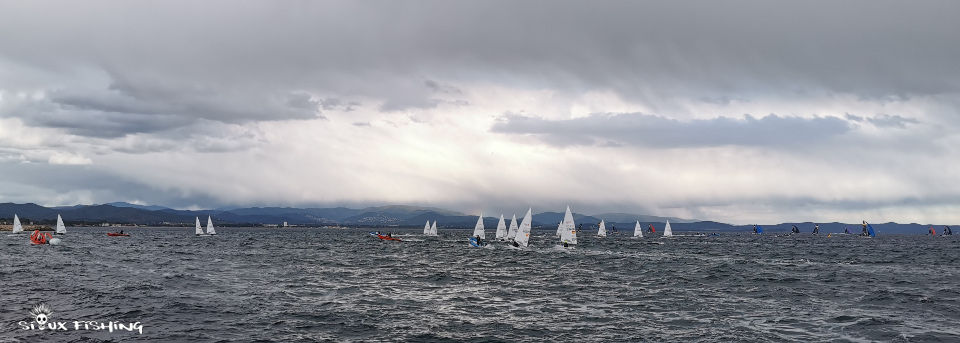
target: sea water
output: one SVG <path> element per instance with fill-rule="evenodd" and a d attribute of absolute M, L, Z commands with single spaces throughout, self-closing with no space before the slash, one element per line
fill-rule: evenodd
<path fill-rule="evenodd" d="M 615 235 L 603 239 L 581 234 L 578 246 L 559 248 L 553 230 L 533 232 L 530 248 L 515 248 L 496 241 L 483 249 L 469 246 L 470 230 L 440 230 L 440 237 L 425 237 L 412 230 L 393 231 L 403 242 L 381 241 L 364 230 L 219 228 L 217 237 L 194 237 L 193 228 L 137 228 L 126 230 L 132 237 L 107 237 L 103 229 L 71 228 L 60 246 L 31 246 L 27 235 L 0 236 L 0 342 L 79 341 L 302 342 L 324 341 L 495 342 L 618 342 L 625 341 L 780 342 L 840 341 L 960 341 L 960 238 L 911 235 L 882 235 L 876 238 L 841 236 L 728 234 L 717 237 L 635 238 Z M 65 323 L 62 328 L 40 330 L 30 311 L 41 302 L 50 307 L 49 323 Z"/>

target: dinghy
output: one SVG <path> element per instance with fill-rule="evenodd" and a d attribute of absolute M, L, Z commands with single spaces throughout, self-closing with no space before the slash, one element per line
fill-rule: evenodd
<path fill-rule="evenodd" d="M 562 245 L 566 247 L 571 244 L 577 245 L 577 239 L 575 225 L 571 210 L 568 205 L 567 207 L 563 222 L 561 222 L 561 229 L 560 240 Z"/>
<path fill-rule="evenodd" d="M 425 235 L 430 235 L 431 233 L 430 228 L 430 224 L 429 220 L 428 220 L 425 225 L 423 233 Z"/>
<path fill-rule="evenodd" d="M 763 232 L 762 226 L 754 224 L 754 234 L 762 234 Z"/>
<path fill-rule="evenodd" d="M 58 213 L 56 228 L 56 234 L 59 235 L 64 235 L 66 232 L 65 226 L 62 219 L 60 215 Z"/>
<path fill-rule="evenodd" d="M 199 237 L 200 236 L 207 236 L 209 235 L 205 234 L 204 233 L 199 220 L 199 217 L 195 217 L 195 235 Z"/>
<path fill-rule="evenodd" d="M 875 231 L 870 224 L 864 221 L 863 222 L 863 231 L 860 236 L 865 237 L 873 238 L 877 236 L 876 235 Z"/>
<path fill-rule="evenodd" d="M 819 225 L 817 224 L 814 229 L 812 234 L 817 235 L 819 234 Z"/>
<path fill-rule="evenodd" d="M 527 213 L 524 217 L 520 225 L 517 229 L 516 234 L 513 245 L 517 247 L 527 247 L 529 244 L 531 230 L 532 212 L 532 208 L 530 208 Z"/>
<path fill-rule="evenodd" d="M 948 236 L 952 235 L 952 230 L 948 227 L 950 226 L 944 226 L 944 228 L 941 235 L 942 237 L 944 236 Z"/>
<path fill-rule="evenodd" d="M 506 227 L 504 218 L 502 214 L 501 215 L 501 216 L 497 226 L 495 237 L 498 240 L 502 240 L 506 239 L 507 235 L 507 229 Z"/>
<path fill-rule="evenodd" d="M 665 228 L 664 226 L 663 233 L 663 237 L 671 237 L 673 236 L 671 227 L 669 221 L 666 221 Z"/>
<path fill-rule="evenodd" d="M 431 235 L 434 236 L 438 236 L 437 224 L 436 219 L 431 226 Z"/>
<path fill-rule="evenodd" d="M 17 215 L 15 213 L 13 226 L 12 233 L 20 233 L 24 231 L 20 221 Z"/>
<path fill-rule="evenodd" d="M 216 233 L 210 216 L 208 216 L 208 220 L 206 226 L 206 233 L 211 236 L 216 235 Z"/>
<path fill-rule="evenodd" d="M 485 231 L 482 219 L 482 213 L 478 219 L 473 232 L 473 236 L 471 236 L 470 241 L 471 245 L 478 247 L 484 246 L 487 244 L 482 242 L 483 239 L 485 239 Z"/>
<path fill-rule="evenodd" d="M 598 237 L 605 237 L 607 236 L 607 232 L 605 226 L 605 224 L 603 220 L 600 221 L 598 232 Z"/>
<path fill-rule="evenodd" d="M 513 240 L 515 238 L 518 228 L 517 220 L 515 215 L 513 215 L 510 226 L 509 227 L 508 233 L 506 238 L 509 240 Z"/>
<path fill-rule="evenodd" d="M 642 238 L 643 236 L 642 228 L 638 221 L 637 220 L 635 227 L 634 233 L 634 237 L 637 237 Z"/>

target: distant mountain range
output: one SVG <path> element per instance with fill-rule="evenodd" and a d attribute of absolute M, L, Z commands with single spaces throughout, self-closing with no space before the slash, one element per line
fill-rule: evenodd
<path fill-rule="evenodd" d="M 16 213 L 24 223 L 53 224 L 58 214 L 62 216 L 67 225 L 97 225 L 103 223 L 113 223 L 164 226 L 193 226 L 196 217 L 211 216 L 217 226 L 275 226 L 284 224 L 300 226 L 406 227 L 411 228 L 422 227 L 428 221 L 437 221 L 438 228 L 473 228 L 477 220 L 476 216 L 437 208 L 395 205 L 354 209 L 341 207 L 333 208 L 310 208 L 264 207 L 237 208 L 233 207 L 194 211 L 170 209 L 166 207 L 137 205 L 124 202 L 116 202 L 102 205 L 80 205 L 48 208 L 32 203 L 24 204 L 0 203 L 0 222 L 9 224 Z M 645 228 L 652 224 L 659 233 L 668 219 L 674 231 L 721 232 L 752 232 L 753 225 L 734 225 L 715 222 L 622 213 L 609 213 L 594 215 L 585 215 L 574 213 L 574 220 L 583 231 L 596 230 L 601 219 L 605 221 L 608 231 L 616 230 L 631 234 L 637 221 Z M 882 223 L 872 224 L 879 233 L 926 233 L 928 227 L 934 226 L 941 233 L 943 225 Z M 533 215 L 532 222 L 535 229 L 554 230 L 565 214 L 561 212 L 543 212 Z M 765 233 L 788 233 L 794 224 L 805 234 L 811 233 L 815 224 L 807 222 L 763 225 Z M 846 225 L 854 234 L 860 231 L 861 224 L 821 223 L 819 231 L 823 234 L 843 232 Z M 496 228 L 500 215 L 496 217 L 483 217 L 484 227 L 492 230 Z M 508 226 L 512 215 L 504 214 Z"/>

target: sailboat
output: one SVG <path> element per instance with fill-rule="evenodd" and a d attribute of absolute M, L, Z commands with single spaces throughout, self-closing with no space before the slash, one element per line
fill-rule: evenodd
<path fill-rule="evenodd" d="M 642 228 L 638 221 L 637 220 L 635 227 L 634 233 L 634 237 L 638 237 L 642 238 L 643 236 Z"/>
<path fill-rule="evenodd" d="M 944 228 L 942 232 L 941 236 L 948 236 L 952 235 L 952 230 L 948 227 L 950 226 L 944 226 Z"/>
<path fill-rule="evenodd" d="M 206 227 L 206 233 L 209 235 L 216 235 L 216 233 L 210 216 L 208 216 L 208 219 Z"/>
<path fill-rule="evenodd" d="M 876 235 L 875 231 L 870 224 L 864 221 L 863 222 L 863 231 L 860 236 L 867 237 L 872 237 L 870 238 L 876 237 Z"/>
<path fill-rule="evenodd" d="M 475 228 L 473 232 L 473 237 L 480 237 L 481 239 L 485 239 L 485 230 L 482 217 L 482 214 L 481 214 L 475 226 Z"/>
<path fill-rule="evenodd" d="M 568 205 L 564 218 L 562 223 L 561 221 L 561 231 L 560 240 L 562 244 L 566 247 L 570 244 L 577 244 L 577 239 L 575 225 L 571 210 Z"/>
<path fill-rule="evenodd" d="M 928 227 L 928 235 L 935 236 L 936 234 L 936 232 L 934 228 L 930 227 Z"/>
<path fill-rule="evenodd" d="M 436 219 L 431 226 L 430 231 L 431 229 L 431 233 L 429 233 L 433 236 L 438 236 L 438 232 L 436 224 Z"/>
<path fill-rule="evenodd" d="M 497 226 L 495 237 L 498 240 L 503 240 L 506 238 L 507 234 L 507 229 L 506 227 L 504 218 L 502 214 L 501 215 L 501 216 Z"/>
<path fill-rule="evenodd" d="M 430 224 L 429 220 L 428 220 L 425 225 L 423 233 L 425 235 L 430 235 Z"/>
<path fill-rule="evenodd" d="M 819 233 L 819 225 L 817 224 L 814 229 L 813 232 L 814 235 L 818 235 Z"/>
<path fill-rule="evenodd" d="M 648 232 L 652 233 L 656 233 L 656 229 L 655 228 L 652 224 L 648 224 Z"/>
<path fill-rule="evenodd" d="M 663 230 L 663 237 L 671 237 L 673 236 L 671 227 L 669 222 L 667 219 L 665 226 Z"/>
<path fill-rule="evenodd" d="M 598 232 L 598 237 L 605 237 L 607 236 L 607 232 L 605 226 L 605 224 L 603 220 L 600 221 Z"/>
<path fill-rule="evenodd" d="M 12 233 L 19 233 L 24 231 L 20 221 L 17 215 L 15 213 L 13 226 Z"/>
<path fill-rule="evenodd" d="M 761 226 L 756 224 L 754 226 L 754 234 L 762 234 L 763 232 L 763 230 Z"/>
<path fill-rule="evenodd" d="M 66 231 L 65 226 L 62 219 L 60 215 L 58 213 L 56 228 L 56 234 L 58 235 L 62 235 L 66 234 Z"/>
<path fill-rule="evenodd" d="M 516 235 L 514 238 L 514 246 L 520 247 L 518 246 L 528 247 L 531 230 L 532 212 L 532 208 L 530 208 L 527 213 L 524 217 L 519 227 L 517 228 Z"/>
<path fill-rule="evenodd" d="M 798 229 L 796 225 L 792 225 L 792 232 L 793 234 L 797 234 L 800 233 L 799 227 Z"/>
<path fill-rule="evenodd" d="M 195 225 L 195 232 L 196 236 L 207 236 L 207 235 L 203 233 L 203 229 L 202 228 L 198 217 L 194 217 L 196 218 Z"/>
<path fill-rule="evenodd" d="M 517 220 L 515 215 L 513 215 L 510 226 L 509 227 L 508 233 L 506 239 L 511 240 L 515 238 L 518 228 Z"/>
<path fill-rule="evenodd" d="M 556 236 L 559 237 L 561 236 L 561 232 L 563 229 L 563 221 L 562 221 L 558 223 L 558 227 L 556 232 Z"/>
<path fill-rule="evenodd" d="M 849 235 L 853 233 L 851 232 L 850 232 L 849 228 L 845 226 L 845 230 L 844 234 L 848 234 Z"/>

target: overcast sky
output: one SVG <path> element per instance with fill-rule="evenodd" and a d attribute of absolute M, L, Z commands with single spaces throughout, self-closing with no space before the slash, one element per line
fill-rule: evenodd
<path fill-rule="evenodd" d="M 567 204 L 577 213 L 621 212 L 693 218 L 741 224 L 797 221 L 960 223 L 960 1 L 680 1 L 513 1 L 81 1 L 0 1 L 0 201 L 49 205 L 97 204 L 118 201 L 182 208 L 237 206 L 353 207 L 394 204 L 424 205 L 492 216 L 563 210 Z"/>

